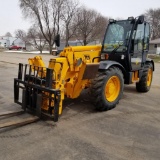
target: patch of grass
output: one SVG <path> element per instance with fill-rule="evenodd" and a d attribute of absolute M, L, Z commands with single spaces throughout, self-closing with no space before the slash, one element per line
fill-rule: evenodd
<path fill-rule="evenodd" d="M 0 52 L 4 52 L 5 50 L 6 49 L 1 49 L 0 47 Z"/>
<path fill-rule="evenodd" d="M 155 64 L 156 62 L 160 62 L 160 55 L 154 55 L 150 54 L 152 55 L 148 55 L 148 58 L 152 58 L 150 59 L 154 60 Z"/>

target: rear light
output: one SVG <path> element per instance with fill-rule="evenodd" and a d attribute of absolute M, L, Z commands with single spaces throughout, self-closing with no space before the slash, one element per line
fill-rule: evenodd
<path fill-rule="evenodd" d="M 105 59 L 108 59 L 109 58 L 109 54 L 105 54 Z"/>
<path fill-rule="evenodd" d="M 101 59 L 103 60 L 107 59 L 106 60 L 109 58 L 109 54 L 101 54 Z"/>
<path fill-rule="evenodd" d="M 105 59 L 105 54 L 101 54 L 101 58 L 102 60 Z"/>

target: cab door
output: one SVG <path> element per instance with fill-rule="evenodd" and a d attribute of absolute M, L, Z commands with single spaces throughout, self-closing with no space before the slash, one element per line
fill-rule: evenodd
<path fill-rule="evenodd" d="M 150 27 L 149 23 L 145 23 L 144 26 L 145 28 L 144 33 L 145 31 L 144 38 L 144 43 L 142 55 L 142 63 L 143 65 L 146 61 L 147 55 L 149 50 L 149 46 L 150 32 Z"/>
<path fill-rule="evenodd" d="M 132 71 L 138 70 L 141 69 L 142 65 L 143 57 L 142 59 L 143 52 L 144 40 L 145 30 L 144 23 L 142 24 L 138 24 L 137 29 L 138 30 L 135 30 L 132 37 L 132 42 L 133 40 L 132 46 L 133 50 L 131 52 L 131 65 Z"/>

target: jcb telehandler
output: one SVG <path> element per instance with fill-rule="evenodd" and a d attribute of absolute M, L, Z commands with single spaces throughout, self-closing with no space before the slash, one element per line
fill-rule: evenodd
<path fill-rule="evenodd" d="M 122 96 L 123 92 L 124 84 L 129 84 L 136 83 L 136 88 L 138 92 L 146 92 L 150 90 L 154 68 L 154 62 L 150 59 L 146 57 L 149 49 L 150 27 L 148 23 L 144 21 L 144 16 L 140 16 L 136 18 L 130 17 L 126 20 L 116 20 L 110 19 L 103 41 L 102 46 L 85 46 L 67 47 L 61 52 L 59 56 L 51 59 L 47 69 L 41 57 L 37 56 L 29 59 L 29 64 L 19 64 L 18 78 L 14 78 L 14 98 L 15 102 L 21 105 L 23 109 L 35 112 L 40 117 L 42 114 L 54 117 L 54 121 L 58 121 L 58 116 L 62 114 L 63 106 L 62 104 L 65 97 L 72 98 L 77 98 L 80 94 L 82 90 L 88 88 L 95 108 L 100 111 L 105 111 L 114 108 Z M 56 44 L 59 45 L 59 36 L 57 36 L 55 40 Z M 20 95 L 20 89 L 22 89 L 22 98 Z"/>

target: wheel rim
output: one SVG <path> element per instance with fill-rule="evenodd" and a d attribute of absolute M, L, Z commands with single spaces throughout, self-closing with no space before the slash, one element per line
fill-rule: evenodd
<path fill-rule="evenodd" d="M 152 70 L 151 67 L 148 71 L 147 80 L 147 86 L 150 86 L 152 79 Z"/>
<path fill-rule="evenodd" d="M 112 76 L 108 81 L 105 87 L 105 96 L 108 101 L 111 102 L 115 101 L 118 96 L 120 92 L 120 79 L 116 76 Z"/>

